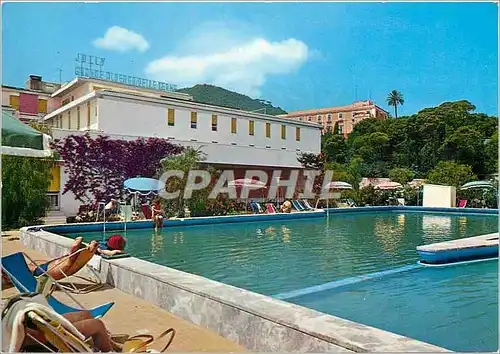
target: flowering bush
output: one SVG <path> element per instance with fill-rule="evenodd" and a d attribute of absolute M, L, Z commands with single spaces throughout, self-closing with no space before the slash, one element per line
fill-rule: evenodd
<path fill-rule="evenodd" d="M 144 177 L 153 177 L 156 173 L 162 158 L 181 153 L 184 147 L 170 143 L 166 139 L 156 138 L 138 139 L 133 141 L 113 140 L 107 136 L 101 135 L 94 139 L 87 135 L 71 135 L 63 139 L 58 139 L 53 142 L 52 146 L 64 161 L 64 170 L 68 177 L 67 181 L 64 187 L 63 194 L 71 191 L 79 201 L 85 204 L 92 204 L 112 198 L 119 198 L 123 190 L 123 183 L 126 179 L 139 176 Z"/>

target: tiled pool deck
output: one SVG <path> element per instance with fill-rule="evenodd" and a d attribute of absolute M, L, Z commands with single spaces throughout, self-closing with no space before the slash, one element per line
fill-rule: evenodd
<path fill-rule="evenodd" d="M 145 300 L 167 311 L 196 325 L 207 328 L 251 351 L 312 352 L 440 352 L 448 350 L 358 323 L 346 320 L 208 279 L 131 257 L 113 260 L 101 260 L 98 272 L 102 280 L 119 290 Z M 25 227 L 21 232 L 21 242 L 29 248 L 38 250 L 47 255 L 54 257 L 66 254 L 72 240 L 44 230 L 29 230 Z M 47 227 L 48 231 L 69 232 L 83 226 L 67 225 L 60 228 Z M 209 217 L 181 221 L 186 225 L 211 223 Z M 252 216 L 242 216 L 233 218 L 232 222 L 250 221 Z M 367 211 L 374 208 L 358 208 Z M 308 216 L 315 217 L 321 216 L 317 214 Z M 305 213 L 300 217 L 308 217 Z M 115 228 L 120 227 L 117 222 Z"/>

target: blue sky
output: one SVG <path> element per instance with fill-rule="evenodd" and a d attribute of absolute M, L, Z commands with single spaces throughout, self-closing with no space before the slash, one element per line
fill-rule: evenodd
<path fill-rule="evenodd" d="M 388 109 L 384 99 L 391 90 L 396 89 L 404 93 L 405 103 L 399 110 L 400 115 L 410 114 L 445 101 L 467 99 L 477 106 L 478 111 L 498 115 L 498 7 L 492 3 L 183 3 L 3 3 L 3 84 L 22 86 L 30 73 L 41 75 L 47 80 L 58 80 L 61 67 L 63 81 L 74 78 L 74 57 L 80 52 L 106 57 L 106 70 L 160 80 L 184 86 L 205 82 L 215 84 L 270 101 L 288 111 L 348 104 L 356 100 L 372 98 L 381 107 Z"/>

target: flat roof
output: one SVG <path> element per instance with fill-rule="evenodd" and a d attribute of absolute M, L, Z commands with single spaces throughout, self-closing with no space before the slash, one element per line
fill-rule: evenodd
<path fill-rule="evenodd" d="M 52 97 L 55 97 L 63 95 L 67 92 L 80 86 L 86 83 L 94 83 L 122 88 L 127 89 L 135 90 L 139 92 L 144 92 L 157 94 L 164 95 L 169 95 L 176 96 L 176 98 L 186 100 L 192 100 L 192 96 L 188 94 L 174 91 L 168 91 L 151 89 L 129 85 L 112 81 L 98 79 L 94 78 L 77 77 L 65 85 L 64 85 L 59 89 L 52 94 Z"/>
<path fill-rule="evenodd" d="M 353 111 L 366 109 L 377 108 L 387 113 L 389 112 L 378 106 L 374 102 L 368 101 L 359 101 L 348 105 L 333 107 L 323 108 L 303 110 L 293 111 L 287 114 L 279 115 L 282 117 L 286 117 L 308 115 L 315 114 L 336 113 L 346 111 Z"/>

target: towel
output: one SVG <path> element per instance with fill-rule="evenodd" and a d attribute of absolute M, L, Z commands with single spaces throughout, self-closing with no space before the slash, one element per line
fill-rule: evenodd
<path fill-rule="evenodd" d="M 19 296 L 20 300 L 13 303 L 7 310 L 2 319 L 2 327 L 3 331 L 2 342 L 2 352 L 20 352 L 21 347 L 25 337 L 24 322 L 26 314 L 31 310 L 55 320 L 67 330 L 83 341 L 85 338 L 68 320 L 51 309 L 46 299 L 40 294 L 30 297 L 30 295 L 25 294 Z"/>
<path fill-rule="evenodd" d="M 97 256 L 99 255 L 95 255 L 89 260 L 88 265 L 88 266 L 96 270 L 96 271 L 100 271 L 101 265 L 101 257 Z"/>

